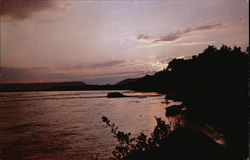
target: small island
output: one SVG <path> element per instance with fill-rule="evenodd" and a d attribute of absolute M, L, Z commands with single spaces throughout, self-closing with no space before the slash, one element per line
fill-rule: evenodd
<path fill-rule="evenodd" d="M 107 98 L 115 98 L 128 97 L 119 92 L 110 92 L 107 94 Z"/>

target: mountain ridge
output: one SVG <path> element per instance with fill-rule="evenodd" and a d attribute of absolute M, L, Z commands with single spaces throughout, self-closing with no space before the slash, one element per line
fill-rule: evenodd
<path fill-rule="evenodd" d="M 9 92 L 14 91 L 47 91 L 59 89 L 65 87 L 69 87 L 67 88 L 74 87 L 86 86 L 87 84 L 81 81 L 72 81 L 70 82 L 46 82 L 28 83 L 4 83 L 0 84 L 0 91 L 5 91 Z"/>

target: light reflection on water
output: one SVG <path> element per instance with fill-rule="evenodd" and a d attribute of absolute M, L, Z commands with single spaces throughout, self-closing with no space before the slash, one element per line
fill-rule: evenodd
<path fill-rule="evenodd" d="M 0 93 L 0 159 L 7 160 L 26 160 L 53 159 L 64 160 L 68 159 L 77 160 L 88 160 L 98 153 L 100 159 L 107 159 L 111 154 L 117 142 L 110 132 L 110 129 L 103 124 L 101 118 L 104 115 L 117 125 L 121 131 L 130 132 L 135 135 L 143 132 L 149 135 L 152 131 L 156 123 L 154 116 L 161 117 L 165 120 L 165 110 L 166 104 L 161 103 L 164 99 L 164 95 L 155 96 L 143 98 L 134 97 L 120 98 L 105 98 L 106 94 L 111 91 L 63 91 L 59 92 L 30 92 Z M 126 95 L 157 95 L 157 93 L 146 93 L 127 91 L 120 91 Z"/>

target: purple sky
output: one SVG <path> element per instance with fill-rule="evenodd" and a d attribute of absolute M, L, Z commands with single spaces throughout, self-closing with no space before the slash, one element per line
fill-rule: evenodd
<path fill-rule="evenodd" d="M 89 84 L 98 84 L 115 83 L 126 78 L 138 77 L 158 71 L 166 67 L 168 62 L 174 57 L 185 57 L 202 52 L 209 45 L 214 45 L 219 48 L 222 44 L 241 46 L 244 51 L 249 43 L 248 33 L 249 34 L 248 18 L 249 10 L 248 6 L 249 2 L 245 0 L 205 0 L 201 1 L 195 0 L 182 0 L 174 1 L 170 0 L 162 1 L 153 0 L 99 1 L 93 0 L 83 1 L 75 1 L 31 0 L 27 1 L 9 0 L 2 0 L 0 4 L 1 26 L 1 83 L 65 81 L 83 81 Z"/>

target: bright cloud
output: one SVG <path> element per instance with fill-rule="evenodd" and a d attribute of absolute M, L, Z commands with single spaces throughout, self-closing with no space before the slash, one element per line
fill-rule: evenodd
<path fill-rule="evenodd" d="M 137 36 L 138 41 L 139 40 L 143 40 L 150 41 L 150 42 L 155 44 L 156 43 L 166 43 L 173 42 L 185 36 L 189 33 L 198 32 L 202 32 L 214 30 L 224 27 L 225 25 L 224 25 L 220 23 L 216 24 L 213 24 L 200 26 L 195 28 L 187 28 L 183 30 L 174 32 L 175 33 L 169 33 L 165 35 L 157 37 L 146 35 L 141 34 Z"/>

